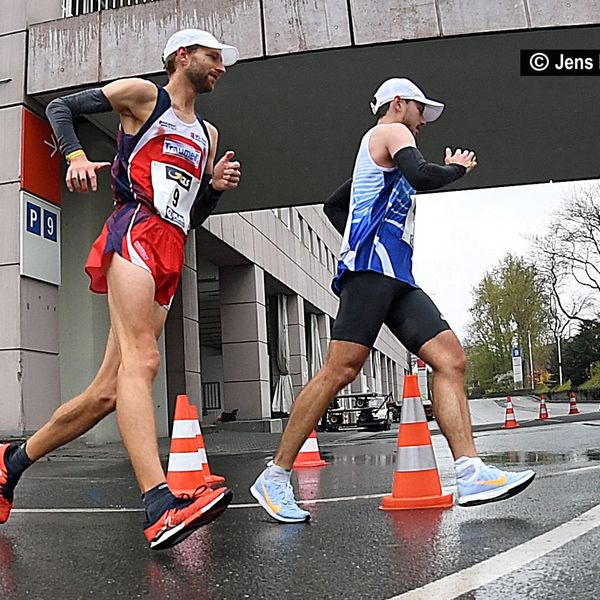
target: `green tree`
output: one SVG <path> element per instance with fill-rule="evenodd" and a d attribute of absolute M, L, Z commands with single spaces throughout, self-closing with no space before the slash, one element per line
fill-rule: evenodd
<path fill-rule="evenodd" d="M 587 380 L 597 375 L 597 367 L 594 371 L 594 363 L 600 362 L 600 321 L 587 321 L 579 324 L 575 335 L 564 342 L 563 343 L 563 369 L 565 378 L 571 379 L 574 386 L 579 386 Z M 553 355 L 552 359 L 555 360 Z"/>
<path fill-rule="evenodd" d="M 547 341 L 549 333 L 548 319 L 549 307 L 542 280 L 535 266 L 521 257 L 507 254 L 491 272 L 486 273 L 479 285 L 473 291 L 473 303 L 470 309 L 471 319 L 468 330 L 467 350 L 472 367 L 469 373 L 470 378 L 489 390 L 505 388 L 512 379 L 506 376 L 512 369 L 511 352 L 513 345 L 522 348 L 527 358 L 529 336 L 531 336 L 535 365 L 545 367 L 548 356 Z M 526 372 L 528 361 L 524 361 Z"/>

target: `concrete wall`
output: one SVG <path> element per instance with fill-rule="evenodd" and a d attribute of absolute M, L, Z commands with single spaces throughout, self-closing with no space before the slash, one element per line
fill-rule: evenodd
<path fill-rule="evenodd" d="M 105 170 L 99 175 L 99 191 L 94 194 L 83 194 L 69 193 L 64 187 L 62 197 L 62 284 L 59 289 L 58 302 L 60 330 L 54 336 L 59 359 L 60 387 L 60 401 L 64 403 L 82 392 L 93 379 L 103 359 L 108 331 L 110 326 L 106 296 L 89 292 L 89 279 L 84 270 L 84 265 L 93 242 L 99 234 L 106 218 L 114 208 L 110 187 L 109 173 Z M 159 342 L 161 354 L 161 368 L 154 385 L 155 414 L 158 434 L 164 436 L 168 433 L 166 373 L 167 360 L 163 335 Z M 114 441 L 120 438 L 114 415 L 110 415 L 87 434 L 84 438 L 93 443 Z M 91 128 L 79 128 L 84 147 L 100 148 L 110 144 L 110 140 Z M 58 376 L 54 373 L 54 378 L 58 383 Z"/>
<path fill-rule="evenodd" d="M 0 432 L 16 435 L 38 428 L 58 405 L 59 391 L 58 364 L 58 290 L 56 286 L 21 277 L 19 273 L 20 256 L 19 237 L 20 230 L 19 197 L 21 169 L 21 122 L 22 108 L 31 104 L 24 92 L 26 74 L 27 28 L 32 24 L 60 16 L 60 0 L 41 3 L 29 0 L 17 3 L 0 0 L 0 118 L 0 154 L 0 201 L 3 207 L 3 232 L 0 242 L 0 282 L 3 292 L 0 302 L 3 318 L 3 326 L 0 330 L 0 381 L 3 387 L 2 409 L 0 413 Z"/>
<path fill-rule="evenodd" d="M 251 261 L 324 314 L 334 317 L 337 312 L 338 300 L 331 290 L 330 283 L 336 268 L 341 238 L 324 217 L 320 206 L 306 206 L 288 209 L 255 211 L 236 214 L 212 215 L 203 227 L 214 236 Z M 406 352 L 389 330 L 384 326 L 374 346 L 398 363 L 406 365 Z M 209 259 L 211 250 L 207 242 L 204 251 Z M 290 219 L 281 210 L 289 211 Z"/>
<path fill-rule="evenodd" d="M 106 11 L 32 26 L 30 32 L 27 90 L 32 94 L 88 83 L 162 71 L 158 52 L 170 34 L 180 28 L 197 27 L 209 29 L 219 37 L 240 46 L 242 59 L 272 56 L 322 49 L 489 32 L 600 23 L 600 1 L 582 0 L 575 2 L 547 2 L 543 0 L 414 0 L 407 2 L 388 0 L 365 2 L 361 0 L 316 0 L 312 2 L 269 0 L 163 0 L 143 5 Z M 141 47 L 154 48 L 156 52 L 143 53 L 140 60 L 130 61 L 122 58 L 132 54 L 139 56 Z"/>

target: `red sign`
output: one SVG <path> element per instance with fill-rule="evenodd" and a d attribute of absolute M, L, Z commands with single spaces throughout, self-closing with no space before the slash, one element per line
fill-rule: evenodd
<path fill-rule="evenodd" d="M 21 188 L 39 197 L 57 205 L 61 206 L 62 172 L 62 165 L 61 154 L 58 148 L 58 142 L 48 122 L 24 107 L 22 113 L 21 173 Z"/>

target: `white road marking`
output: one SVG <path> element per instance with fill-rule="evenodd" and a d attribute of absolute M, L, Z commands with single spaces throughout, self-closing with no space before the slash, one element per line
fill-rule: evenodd
<path fill-rule="evenodd" d="M 411 591 L 395 596 L 391 600 L 451 600 L 469 592 L 475 590 L 511 573 L 578 538 L 600 526 L 600 505 L 596 505 L 592 509 L 548 532 L 532 539 L 527 542 L 501 553 L 470 567 Z"/>
<path fill-rule="evenodd" d="M 388 493 L 361 495 L 348 496 L 328 498 L 309 500 L 298 500 L 297 503 L 303 505 L 321 504 L 357 500 L 372 499 L 381 498 L 390 494 Z M 257 503 L 250 503 L 246 504 L 233 504 L 228 507 L 236 509 L 241 508 L 257 508 L 261 506 Z"/>
<path fill-rule="evenodd" d="M 13 509 L 11 513 L 113 513 L 136 512 L 142 512 L 143 508 L 103 508 L 99 507 L 97 508 L 25 508 L 21 509 L 17 508 Z M 298 504 L 306 505 L 331 503 L 382 498 L 391 492 L 384 493 L 346 496 L 308 500 L 299 500 Z M 554 472 L 544 474 L 537 477 L 539 479 L 564 475 L 568 475 L 600 469 L 600 464 Z M 261 506 L 257 503 L 242 503 L 229 505 L 228 509 L 239 509 L 258 508 Z M 452 492 L 456 492 L 456 485 L 443 486 L 444 493 Z"/>
<path fill-rule="evenodd" d="M 50 513 L 48 514 L 59 513 L 128 513 L 143 512 L 143 508 L 99 508 L 33 508 L 13 509 L 10 513 L 30 513 L 43 514 Z"/>

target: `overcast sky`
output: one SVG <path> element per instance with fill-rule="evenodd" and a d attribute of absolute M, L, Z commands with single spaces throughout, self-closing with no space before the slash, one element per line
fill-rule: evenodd
<path fill-rule="evenodd" d="M 417 283 L 429 294 L 461 340 L 465 334 L 469 318 L 468 310 L 472 302 L 472 290 L 481 280 L 485 272 L 491 270 L 507 252 L 527 256 L 531 245 L 525 236 L 542 232 L 563 199 L 578 183 L 547 183 L 546 184 L 418 195 L 415 239 L 414 272 Z"/>

